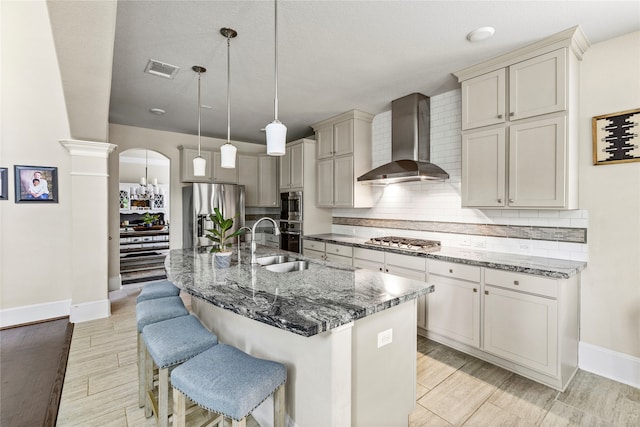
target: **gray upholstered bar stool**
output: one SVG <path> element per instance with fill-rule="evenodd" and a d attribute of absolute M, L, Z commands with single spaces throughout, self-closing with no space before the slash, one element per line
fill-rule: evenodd
<path fill-rule="evenodd" d="M 187 361 L 173 370 L 171 376 L 174 403 L 173 420 L 173 427 L 186 427 L 187 398 L 202 408 L 231 419 L 233 427 L 245 427 L 247 416 L 267 398 L 273 394 L 274 406 L 274 427 L 285 427 L 285 384 L 288 375 L 285 366 L 277 362 L 256 358 L 230 345 L 218 344 Z"/>
<path fill-rule="evenodd" d="M 136 299 L 136 302 L 139 303 L 147 300 L 160 298 L 174 296 L 179 296 L 180 289 L 168 280 L 165 280 L 160 282 L 150 283 L 144 286 L 142 290 Z"/>
<path fill-rule="evenodd" d="M 175 318 L 147 325 L 143 330 L 142 334 L 146 350 L 145 365 L 145 389 L 146 393 L 145 416 L 155 415 L 158 426 L 164 427 L 168 426 L 169 414 L 169 371 L 174 367 L 186 361 L 219 343 L 217 337 L 206 329 L 194 315 L 188 315 Z M 154 376 L 153 371 L 157 365 L 158 371 L 158 386 L 156 390 L 153 380 Z"/>
<path fill-rule="evenodd" d="M 136 306 L 137 336 L 139 391 L 138 395 L 139 399 L 139 407 L 145 406 L 145 371 L 144 369 L 145 355 L 144 343 L 142 337 L 142 332 L 144 327 L 150 324 L 189 314 L 182 300 L 179 296 L 169 296 L 171 297 L 157 298 L 139 302 Z"/>

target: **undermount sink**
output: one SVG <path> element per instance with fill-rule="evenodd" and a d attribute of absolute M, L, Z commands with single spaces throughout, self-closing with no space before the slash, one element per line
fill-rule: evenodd
<path fill-rule="evenodd" d="M 309 265 L 308 261 L 296 260 L 298 261 L 292 261 L 275 264 L 267 265 L 266 264 L 265 268 L 270 271 L 280 273 L 285 273 L 297 271 L 302 271 L 308 269 Z"/>
<path fill-rule="evenodd" d="M 291 261 L 295 261 L 295 258 L 291 258 L 286 255 L 276 255 L 272 256 L 268 256 L 258 257 L 256 260 L 259 265 L 266 266 L 274 264 L 280 264 L 285 263 Z"/>

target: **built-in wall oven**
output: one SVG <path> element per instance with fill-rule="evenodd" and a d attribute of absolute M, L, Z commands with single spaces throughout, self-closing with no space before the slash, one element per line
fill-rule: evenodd
<path fill-rule="evenodd" d="M 281 232 L 280 239 L 280 249 L 300 253 L 302 252 L 301 241 L 302 243 L 302 219 L 303 193 L 299 191 L 294 192 L 289 192 L 281 193 L 281 204 L 280 227 Z"/>

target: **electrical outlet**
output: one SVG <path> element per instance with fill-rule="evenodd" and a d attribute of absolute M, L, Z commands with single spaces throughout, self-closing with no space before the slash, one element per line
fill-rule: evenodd
<path fill-rule="evenodd" d="M 391 343 L 392 341 L 392 329 L 389 329 L 378 333 L 378 340 L 377 338 L 378 344 L 378 348 L 379 348 L 386 345 Z"/>

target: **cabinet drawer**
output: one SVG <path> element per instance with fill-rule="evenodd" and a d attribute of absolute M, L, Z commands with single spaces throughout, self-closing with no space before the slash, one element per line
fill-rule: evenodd
<path fill-rule="evenodd" d="M 421 257 L 417 256 L 403 255 L 392 253 L 385 253 L 385 260 L 387 267 L 392 266 L 397 266 L 410 269 L 417 270 L 422 272 L 426 272 L 426 258 Z"/>
<path fill-rule="evenodd" d="M 377 263 L 384 263 L 385 257 L 385 253 L 382 251 L 378 251 L 356 247 L 352 249 L 354 258 Z"/>
<path fill-rule="evenodd" d="M 352 266 L 352 258 L 349 256 L 344 256 L 328 253 L 326 255 L 326 260 L 330 261 L 331 262 Z"/>
<path fill-rule="evenodd" d="M 556 298 L 558 294 L 557 289 L 558 284 L 556 280 L 532 275 L 492 269 L 485 269 L 485 283 L 489 285 L 536 294 L 549 297 Z"/>
<path fill-rule="evenodd" d="M 316 251 L 320 251 L 324 252 L 325 250 L 325 243 L 311 240 L 307 240 L 305 239 L 303 243 L 303 247 L 304 249 L 308 249 Z"/>
<path fill-rule="evenodd" d="M 340 245 L 330 243 L 326 243 L 326 253 L 328 254 L 341 255 L 339 256 L 351 257 L 352 255 L 352 249 L 354 249 L 350 246 Z"/>
<path fill-rule="evenodd" d="M 325 255 L 323 251 L 318 251 L 311 249 L 305 248 L 303 254 L 303 255 L 308 257 L 310 258 L 323 260 Z"/>
<path fill-rule="evenodd" d="M 447 277 L 476 282 L 480 282 L 480 267 L 462 264 L 433 260 L 428 260 L 428 270 L 429 274 L 434 274 Z"/>

